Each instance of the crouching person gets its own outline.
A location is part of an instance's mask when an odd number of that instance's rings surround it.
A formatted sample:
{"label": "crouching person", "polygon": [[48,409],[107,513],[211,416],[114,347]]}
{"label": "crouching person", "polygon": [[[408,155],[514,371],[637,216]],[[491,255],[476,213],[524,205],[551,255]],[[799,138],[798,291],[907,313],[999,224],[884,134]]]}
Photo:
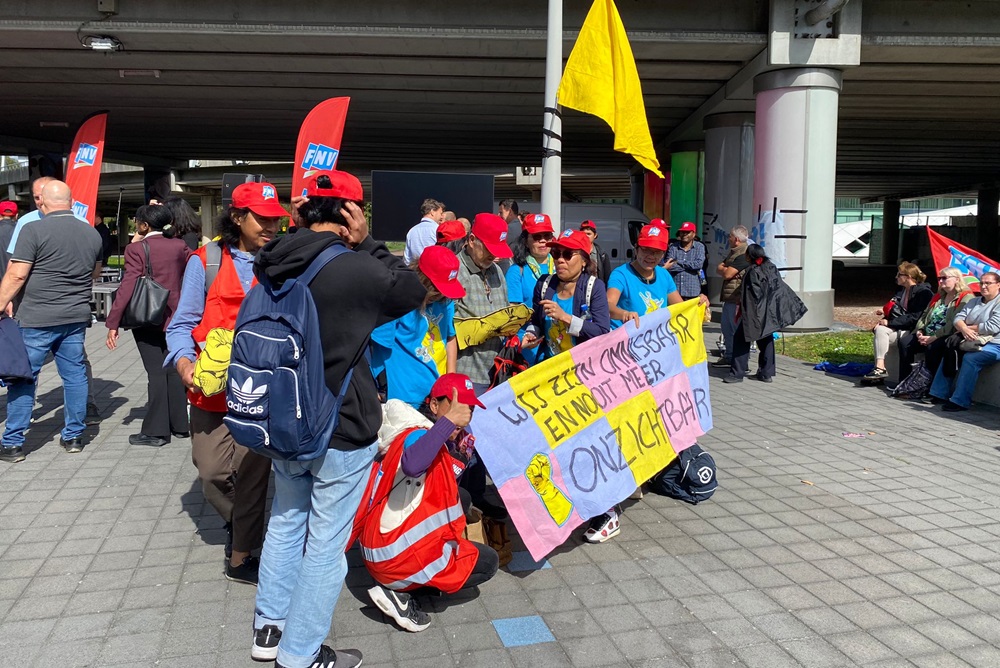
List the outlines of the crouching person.
{"label": "crouching person", "polygon": [[492,548],[462,538],[471,501],[468,493],[457,486],[456,477],[460,476],[472,457],[474,438],[466,429],[471,419],[474,406],[484,406],[475,396],[471,380],[462,374],[444,374],[432,386],[429,408],[435,421],[432,427],[416,410],[397,405],[397,409],[410,413],[395,421],[394,433],[383,432],[389,442],[384,458],[374,466],[355,523],[366,567],[377,585],[369,590],[369,595],[375,605],[405,630],[419,633],[431,623],[409,592],[419,589],[430,589],[449,594],[484,583],[495,576],[500,559]]}

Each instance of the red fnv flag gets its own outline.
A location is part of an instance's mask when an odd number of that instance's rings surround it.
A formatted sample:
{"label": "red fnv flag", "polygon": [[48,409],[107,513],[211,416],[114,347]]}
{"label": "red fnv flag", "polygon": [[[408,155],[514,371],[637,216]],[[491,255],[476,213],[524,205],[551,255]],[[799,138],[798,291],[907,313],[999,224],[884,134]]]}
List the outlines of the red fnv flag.
{"label": "red fnv flag", "polygon": [[334,170],[339,154],[350,97],[339,97],[326,100],[313,108],[302,123],[297,141],[291,189],[292,196],[304,195],[305,180],[316,171]]}
{"label": "red fnv flag", "polygon": [[980,289],[979,280],[984,272],[999,272],[1000,264],[976,251],[933,231],[929,225],[927,229],[930,247],[936,271],[940,272],[943,268],[951,266],[959,269],[964,275],[964,281],[970,289],[978,293]]}
{"label": "red fnv flag", "polygon": [[99,182],[103,157],[107,112],[99,112],[88,118],[77,131],[68,159],[66,170],[66,182],[71,191],[73,200],[72,205],[73,212],[78,218],[87,220],[91,225],[95,225],[95,213]]}

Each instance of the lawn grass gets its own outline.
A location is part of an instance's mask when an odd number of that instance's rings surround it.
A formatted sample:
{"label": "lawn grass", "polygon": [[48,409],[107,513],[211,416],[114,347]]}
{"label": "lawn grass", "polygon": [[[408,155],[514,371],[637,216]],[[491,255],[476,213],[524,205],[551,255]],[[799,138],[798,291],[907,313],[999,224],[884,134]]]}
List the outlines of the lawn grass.
{"label": "lawn grass", "polygon": [[873,333],[869,331],[850,331],[784,336],[784,341],[777,342],[776,352],[815,364],[824,361],[840,364],[850,362],[870,363],[873,359]]}
{"label": "lawn grass", "polygon": [[404,250],[405,246],[405,242],[398,242],[388,241],[390,242],[385,242],[387,247],[391,251],[397,251]]}

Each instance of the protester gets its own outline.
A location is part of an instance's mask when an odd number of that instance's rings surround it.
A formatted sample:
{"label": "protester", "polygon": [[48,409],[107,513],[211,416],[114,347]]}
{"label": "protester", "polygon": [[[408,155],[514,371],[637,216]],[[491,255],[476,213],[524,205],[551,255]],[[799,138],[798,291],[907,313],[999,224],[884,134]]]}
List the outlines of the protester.
{"label": "protester", "polygon": [[423,201],[420,210],[422,218],[419,223],[408,231],[404,250],[404,261],[408,266],[418,259],[425,248],[436,244],[436,228],[444,220],[445,206],[442,202],[428,198]]}
{"label": "protester", "polygon": [[436,231],[436,244],[447,248],[457,255],[464,248],[468,232],[464,223],[460,220],[446,221],[440,224]]}
{"label": "protester", "polygon": [[1000,273],[986,272],[980,276],[981,296],[970,300],[956,315],[954,320],[955,338],[965,343],[970,350],[964,353],[954,379],[945,374],[948,359],[940,363],[934,377],[930,390],[933,403],[941,403],[943,411],[952,412],[969,410],[980,371],[1000,360],[1000,298]]}
{"label": "protester", "polygon": [[202,233],[202,222],[200,217],[188,203],[180,196],[172,195],[163,200],[162,205],[169,210],[173,218],[174,238],[180,239],[192,250],[197,250],[201,243]]}
{"label": "protester", "polygon": [[69,186],[53,179],[46,182],[40,192],[40,210],[43,215],[39,222],[22,230],[11,256],[10,264],[0,284],[0,313],[13,314],[12,301],[20,293],[22,297],[16,315],[28,355],[33,379],[12,384],[7,391],[7,420],[0,444],[0,461],[17,462],[24,460],[23,446],[32,415],[38,375],[49,353],[54,354],[57,370],[63,382],[64,406],[64,425],[60,437],[60,445],[69,453],[80,453],[86,445],[83,436],[87,406],[88,380],[84,363],[85,332],[91,321],[90,300],[93,282],[101,273],[101,236],[88,225],[81,225],[71,211],[72,198]]}
{"label": "protester", "polygon": [[94,217],[95,223],[94,228],[99,234],[102,240],[102,265],[107,266],[109,260],[115,253],[115,243],[110,230],[104,220],[103,216],[100,211],[95,211]]}
{"label": "protester", "polygon": [[[509,306],[508,289],[504,275],[495,263],[496,259],[511,258],[513,254],[506,243],[507,225],[500,217],[489,213],[481,213],[476,215],[464,249],[459,255],[460,263],[458,279],[466,290],[466,296],[455,303],[455,318],[479,318]],[[479,345],[469,346],[459,351],[457,371],[472,378],[478,394],[484,392],[490,383],[489,373],[497,354],[503,346],[503,338],[496,336]]]}
{"label": "protester", "polygon": [[288,213],[279,205],[275,187],[267,182],[239,184],[233,191],[231,207],[217,220],[220,239],[194,252],[187,263],[177,308],[166,330],[167,362],[175,367],[188,392],[193,461],[199,472],[205,498],[224,520],[229,537],[225,549],[225,578],[237,582],[257,585],[259,561],[252,553],[262,546],[270,460],[236,443],[223,421],[227,411],[225,382],[219,388],[196,374],[196,361],[223,359],[228,361],[229,351],[224,342],[230,341],[240,306],[247,292],[256,283],[253,273],[254,257],[263,246],[277,236],[279,220]]}
{"label": "protester", "polygon": [[896,344],[902,336],[913,330],[918,319],[927,307],[933,295],[933,290],[924,282],[926,277],[916,264],[905,262],[899,265],[896,280],[899,289],[887,305],[875,314],[883,316],[873,328],[875,365],[873,370],[864,377],[864,381],[870,384],[882,382],[886,377],[885,359],[890,347]]}
{"label": "protester", "polygon": [[924,366],[930,377],[934,377],[945,350],[945,342],[954,330],[954,321],[958,311],[975,297],[966,287],[961,269],[949,266],[942,269],[938,275],[938,290],[916,323],[913,330],[903,335],[896,344],[900,359],[899,372],[899,379],[903,380],[910,375],[915,354],[920,351],[924,351]]}
{"label": "protester", "polygon": [[189,249],[183,241],[174,237],[173,219],[168,207],[147,205],[139,208],[135,216],[137,230],[143,234],[143,241],[127,246],[124,253],[125,266],[124,275],[115,300],[105,322],[108,332],[106,343],[109,350],[116,350],[122,316],[132,298],[138,279],[146,273],[148,263],[153,281],[169,291],[163,325],[155,327],[136,327],[131,331],[147,376],[147,406],[140,433],[129,435],[129,444],[158,447],[169,443],[172,435],[185,439],[190,437],[185,387],[173,366],[165,364],[168,354],[165,331],[177,307]]}
{"label": "protester", "polygon": [[465,297],[465,290],[457,279],[459,261],[453,252],[442,246],[433,246],[424,250],[419,260],[413,267],[427,293],[419,308],[376,328],[372,333],[372,371],[377,376],[384,370],[386,374],[387,398],[400,400],[419,409],[426,399],[429,389],[440,376],[454,372],[457,363],[458,349],[454,326],[454,299]]}
{"label": "protester", "polygon": [[585,233],[591,241],[592,245],[591,256],[591,263],[596,269],[596,276],[607,284],[611,274],[611,268],[609,256],[600,246],[596,241],[598,234],[596,224],[593,220],[585,220],[580,225],[579,229]]}
{"label": "protester", "polygon": [[18,209],[17,204],[11,201],[2,201],[0,204],[0,279],[1,281],[10,258],[10,254],[7,250],[13,236],[13,233],[16,226]]}
{"label": "protester", "polygon": [[[549,254],[548,244],[553,240],[554,233],[550,218],[544,214],[532,214],[526,218],[523,228],[514,245],[512,263],[506,273],[509,303],[531,304],[536,284],[541,276],[554,273],[555,265]],[[534,363],[537,349],[521,351],[529,365]],[[523,339],[524,329],[518,334]]]}
{"label": "protester", "polygon": [[748,370],[751,340],[756,342],[759,351],[758,368],[755,378],[766,383],[772,382],[776,369],[773,333],[797,322],[806,312],[806,307],[794,292],[784,283],[776,266],[766,255],[763,247],[753,244],[748,246],[746,256],[749,266],[743,279],[739,319],[734,337],[733,358],[730,374],[723,379],[724,383],[741,383]]}
{"label": "protester", "polygon": [[684,300],[697,297],[701,294],[705,263],[707,256],[705,246],[695,238],[696,226],[691,222],[683,222],[679,229],[677,239],[671,241],[668,247],[664,266],[672,275],[680,293]]}
{"label": "protester", "polygon": [[522,230],[523,221],[519,214],[519,206],[515,199],[504,199],[499,202],[498,207],[498,214],[507,224],[507,234],[506,241],[512,252],[514,251],[514,244],[519,237]]}
{"label": "protester", "polygon": [[[358,509],[355,531],[359,536],[366,567],[377,584],[367,591],[373,603],[403,629],[413,632],[423,631],[431,620],[408,592],[425,588],[448,594],[475,587],[491,579],[498,570],[499,556],[491,547],[462,538],[472,503],[467,491],[456,485],[456,476],[460,480],[474,454],[474,438],[467,430],[475,406],[484,407],[475,395],[471,380],[459,373],[440,376],[429,392],[428,408],[434,424],[428,428],[423,420],[412,426],[404,424],[388,437],[386,456],[373,467],[364,498],[370,500]],[[414,504],[400,503],[401,497],[408,494],[406,487],[397,484],[399,470],[409,480],[417,479],[424,489]]]}
{"label": "protester", "polygon": [[295,668],[318,665],[351,668],[361,664],[361,654],[355,650],[334,650],[322,644],[328,633],[347,569],[345,554],[351,527],[377,447],[381,410],[374,381],[365,352],[374,327],[420,308],[427,293],[417,275],[368,234],[361,183],[353,175],[339,171],[314,173],[306,183],[306,198],[293,198],[297,234],[274,241],[259,256],[254,271],[276,285],[299,275],[327,246],[345,244],[354,250],[328,263],[309,286],[319,317],[326,385],[336,396],[349,370],[354,368],[328,453],[313,461],[274,461],[275,496],[261,563],[251,655],[256,660],[277,660],[278,667]]}
{"label": "protester", "polygon": [[728,236],[729,251],[725,259],[716,267],[716,272],[723,280],[720,295],[720,301],[723,305],[721,315],[721,326],[724,344],[724,354],[711,365],[715,367],[729,368],[732,362],[734,334],[741,295],[740,287],[743,275],[749,266],[746,256],[748,237],[748,229],[740,224],[732,228]]}

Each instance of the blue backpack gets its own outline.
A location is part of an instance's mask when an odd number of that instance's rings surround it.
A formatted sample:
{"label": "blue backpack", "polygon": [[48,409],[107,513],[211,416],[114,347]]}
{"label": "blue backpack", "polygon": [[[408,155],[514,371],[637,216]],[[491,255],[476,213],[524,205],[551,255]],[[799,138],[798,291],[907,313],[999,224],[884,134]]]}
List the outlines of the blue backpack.
{"label": "blue backpack", "polygon": [[681,452],[675,460],[650,480],[649,489],[655,493],[678,499],[692,504],[696,504],[711,497],[718,486],[715,460],[696,443]]}
{"label": "blue backpack", "polygon": [[334,396],[326,384],[318,314],[308,286],[325,265],[350,249],[340,243],[328,247],[317,256],[300,276],[285,280],[278,289],[264,277],[245,297],[236,319],[226,393],[228,411],[223,420],[236,442],[255,452],[276,460],[309,461],[324,455],[339,421],[340,408],[353,373],[353,367],[345,376],[338,395]]}

